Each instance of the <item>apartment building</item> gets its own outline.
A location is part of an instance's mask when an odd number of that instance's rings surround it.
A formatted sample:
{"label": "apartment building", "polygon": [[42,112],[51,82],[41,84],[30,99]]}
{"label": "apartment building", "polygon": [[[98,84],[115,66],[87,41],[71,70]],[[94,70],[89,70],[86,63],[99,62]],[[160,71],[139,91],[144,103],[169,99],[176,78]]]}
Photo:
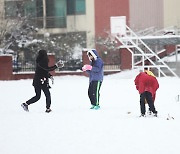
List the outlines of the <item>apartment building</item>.
{"label": "apartment building", "polygon": [[[95,40],[98,36],[102,36],[106,37],[109,32],[110,34],[110,16],[126,16],[126,21],[127,25],[131,27],[135,31],[140,31],[150,27],[154,27],[157,29],[162,29],[168,26],[173,26],[180,27],[180,16],[178,12],[179,10],[180,1],[178,0],[124,0],[0,0],[0,9],[5,11],[4,16],[5,19],[10,18],[14,19],[20,17],[25,16],[29,18],[30,23],[39,28],[38,35],[43,35],[48,32],[51,36],[72,33],[79,33],[83,36],[86,41],[86,45],[83,47],[92,48],[96,48],[97,46]],[[118,52],[109,53],[105,52],[102,56],[106,63],[111,63],[114,61],[120,61],[120,57],[124,56],[122,53],[119,57]],[[111,58],[113,60],[110,62],[107,60]],[[117,55],[112,56],[114,53]]]}
{"label": "apartment building", "polygon": [[[1,6],[4,6],[5,14],[5,18],[16,18],[19,16],[26,16],[30,21],[33,25],[39,28],[39,34],[50,33],[51,35],[56,34],[68,33],[73,32],[79,32],[83,33],[87,40],[87,42],[90,42],[90,37],[91,39],[94,35],[95,31],[94,24],[94,0],[88,0],[90,1],[82,0],[1,0]],[[93,44],[90,46],[95,46],[92,42],[88,44]]]}

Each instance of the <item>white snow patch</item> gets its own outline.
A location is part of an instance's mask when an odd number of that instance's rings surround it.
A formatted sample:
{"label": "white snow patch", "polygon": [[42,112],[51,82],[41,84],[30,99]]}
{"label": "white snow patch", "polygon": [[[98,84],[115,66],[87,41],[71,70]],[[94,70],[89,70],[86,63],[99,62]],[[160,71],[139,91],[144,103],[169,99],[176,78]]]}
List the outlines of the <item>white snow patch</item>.
{"label": "white snow patch", "polygon": [[[0,153],[3,154],[176,154],[180,153],[179,143],[180,129],[180,102],[176,102],[176,96],[180,94],[179,89],[180,79],[172,77],[162,78],[158,78],[160,87],[157,92],[157,96],[155,104],[159,114],[159,118],[153,117],[139,118],[140,112],[139,95],[134,86],[134,79],[138,72],[136,71],[127,71],[113,75],[105,76],[101,89],[100,110],[90,110],[90,104],[87,93],[88,89],[88,78],[79,76],[71,76],[55,77],[55,83],[52,87],[51,91],[52,101],[52,108],[53,112],[49,114],[45,113],[45,98],[43,92],[41,99],[37,102],[29,106],[30,113],[23,111],[20,105],[34,95],[34,89],[32,86],[32,80],[6,81],[0,81],[1,88],[0,89]],[[166,120],[168,114],[174,117],[174,120]]]}

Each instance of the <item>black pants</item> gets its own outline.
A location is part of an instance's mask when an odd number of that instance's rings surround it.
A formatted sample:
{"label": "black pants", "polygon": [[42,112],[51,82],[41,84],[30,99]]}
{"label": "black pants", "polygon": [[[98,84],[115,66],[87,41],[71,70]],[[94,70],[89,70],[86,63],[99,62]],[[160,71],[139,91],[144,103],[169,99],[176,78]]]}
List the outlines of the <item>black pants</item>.
{"label": "black pants", "polygon": [[140,95],[140,102],[141,114],[145,114],[146,110],[145,105],[145,100],[146,100],[149,106],[151,112],[152,110],[153,113],[157,113],[157,111],[156,111],[152,97],[152,94],[150,92],[146,91]]}
{"label": "black pants", "polygon": [[40,86],[42,87],[36,86],[34,87],[36,95],[26,102],[28,105],[29,105],[36,102],[40,99],[41,95],[41,89],[44,93],[46,98],[46,108],[49,109],[51,104],[51,95],[49,89],[49,87],[45,86]]}
{"label": "black pants", "polygon": [[100,92],[100,88],[102,83],[101,81],[94,81],[90,82],[88,90],[88,95],[92,105],[99,105]]}

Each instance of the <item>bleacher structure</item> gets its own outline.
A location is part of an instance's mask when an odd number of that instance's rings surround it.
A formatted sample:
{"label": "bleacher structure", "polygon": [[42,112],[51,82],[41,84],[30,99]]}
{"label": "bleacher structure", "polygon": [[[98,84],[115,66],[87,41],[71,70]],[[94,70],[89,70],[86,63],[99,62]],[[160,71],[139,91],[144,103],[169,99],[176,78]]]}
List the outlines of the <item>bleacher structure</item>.
{"label": "bleacher structure", "polygon": [[[170,36],[165,35],[155,36],[140,36],[138,35],[126,25],[126,35],[120,36],[122,35],[115,35],[115,37],[122,45],[121,44],[120,48],[125,48],[132,53],[132,69],[139,68],[143,69],[146,67],[149,69],[154,69],[156,72],[158,77],[165,76],[171,76],[178,77],[178,76],[174,71],[174,70],[167,65],[158,55],[162,52],[164,52],[165,49],[162,50],[158,52],[154,52],[145,42],[144,40],[147,39],[160,39],[172,37],[176,38],[177,36],[172,35]],[[180,36],[178,36],[179,38],[180,40]]]}

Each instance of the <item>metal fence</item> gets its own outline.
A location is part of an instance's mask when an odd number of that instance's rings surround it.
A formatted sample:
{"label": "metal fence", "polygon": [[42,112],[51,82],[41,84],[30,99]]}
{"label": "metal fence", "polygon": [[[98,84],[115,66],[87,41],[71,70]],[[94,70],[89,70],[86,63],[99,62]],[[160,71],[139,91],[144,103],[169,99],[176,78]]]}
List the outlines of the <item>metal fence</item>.
{"label": "metal fence", "polygon": [[31,62],[23,61],[13,61],[13,67],[12,65],[13,69],[13,72],[34,72],[35,70],[35,63]]}
{"label": "metal fence", "polygon": [[[35,70],[36,65],[35,62],[19,61],[17,62],[13,61],[13,72],[17,72],[15,73],[22,72],[34,72]],[[65,63],[64,67],[59,69],[59,71],[76,71],[81,70],[82,66],[82,62],[68,61],[70,62]],[[107,71],[115,71],[120,70],[120,65],[118,64],[104,64],[104,70]]]}
{"label": "metal fence", "polygon": [[[34,64],[33,62],[21,61],[15,62],[17,61],[13,61],[13,72],[17,72],[15,73],[22,72],[34,72],[35,70],[36,65],[34,61]],[[59,69],[59,71],[76,71],[81,69],[82,67],[82,62],[70,61],[69,61],[65,63],[64,67]]]}
{"label": "metal fence", "polygon": [[120,70],[120,64],[105,64],[104,66],[104,70],[109,71],[115,71]]}

